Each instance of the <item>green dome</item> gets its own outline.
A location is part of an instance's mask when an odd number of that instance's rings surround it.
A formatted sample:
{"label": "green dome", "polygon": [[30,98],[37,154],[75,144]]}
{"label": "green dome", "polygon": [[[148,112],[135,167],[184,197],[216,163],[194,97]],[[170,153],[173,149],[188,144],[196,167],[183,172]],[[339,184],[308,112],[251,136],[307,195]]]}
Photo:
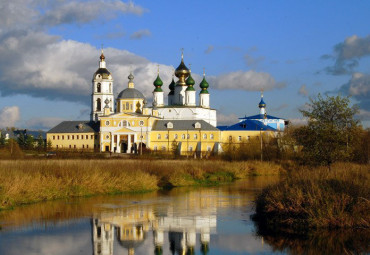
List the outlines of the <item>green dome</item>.
{"label": "green dome", "polygon": [[162,91],[161,87],[163,84],[162,80],[160,78],[159,73],[156,79],[153,83],[153,85],[157,88],[155,88],[154,92],[162,92],[163,90]]}
{"label": "green dome", "polygon": [[174,79],[173,77],[172,80],[172,81],[169,86],[170,91],[169,95],[174,95],[175,86],[176,86]]}
{"label": "green dome", "polygon": [[186,85],[188,85],[189,86],[190,84],[192,87],[195,83],[194,79],[192,77],[190,72],[189,76],[186,81]]}
{"label": "green dome", "polygon": [[207,89],[209,86],[208,82],[206,80],[204,75],[203,79],[200,84],[200,88],[202,89],[200,93],[203,94],[208,94],[208,90]]}

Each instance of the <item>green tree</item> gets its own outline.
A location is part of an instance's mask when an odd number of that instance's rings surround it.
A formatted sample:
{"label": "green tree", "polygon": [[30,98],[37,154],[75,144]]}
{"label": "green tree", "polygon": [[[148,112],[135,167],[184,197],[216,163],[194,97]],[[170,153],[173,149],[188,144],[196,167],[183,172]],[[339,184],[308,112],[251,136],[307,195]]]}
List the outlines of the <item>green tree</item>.
{"label": "green tree", "polygon": [[307,110],[301,110],[302,115],[308,119],[308,124],[296,130],[294,135],[299,144],[303,146],[302,150],[304,159],[307,163],[312,163],[326,165],[330,171],[331,164],[339,160],[346,160],[351,158],[353,151],[358,123],[354,116],[358,110],[356,106],[350,106],[350,101],[348,97],[334,96],[326,96],[324,99],[320,94],[314,99],[311,98]]}
{"label": "green tree", "polygon": [[40,132],[39,134],[36,141],[37,143],[37,150],[41,151],[44,150],[45,146],[45,142]]}
{"label": "green tree", "polygon": [[34,147],[34,143],[35,141],[32,135],[26,135],[26,142],[25,140],[26,148],[29,149],[33,149]]}

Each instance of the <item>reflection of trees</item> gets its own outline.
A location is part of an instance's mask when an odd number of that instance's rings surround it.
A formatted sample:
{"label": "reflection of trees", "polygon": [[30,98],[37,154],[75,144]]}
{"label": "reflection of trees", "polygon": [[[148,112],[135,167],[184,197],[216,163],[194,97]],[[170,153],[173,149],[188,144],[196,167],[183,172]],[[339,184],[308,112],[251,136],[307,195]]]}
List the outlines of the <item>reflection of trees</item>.
{"label": "reflection of trees", "polygon": [[263,238],[265,242],[271,246],[274,251],[286,252],[289,254],[306,254],[310,255],[323,254],[360,254],[369,253],[370,249],[369,245],[370,241],[370,230],[366,229],[348,230],[350,229],[338,230],[317,230],[310,232],[298,234],[296,233],[283,233],[271,230],[257,223],[257,234]]}

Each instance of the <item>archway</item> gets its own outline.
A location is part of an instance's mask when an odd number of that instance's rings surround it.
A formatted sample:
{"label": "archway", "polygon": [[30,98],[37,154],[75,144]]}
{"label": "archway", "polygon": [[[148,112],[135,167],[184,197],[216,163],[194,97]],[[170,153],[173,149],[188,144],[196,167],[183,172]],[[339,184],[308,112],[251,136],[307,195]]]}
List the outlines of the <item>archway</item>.
{"label": "archway", "polygon": [[126,142],[122,142],[121,145],[121,153],[127,153],[128,145]]}

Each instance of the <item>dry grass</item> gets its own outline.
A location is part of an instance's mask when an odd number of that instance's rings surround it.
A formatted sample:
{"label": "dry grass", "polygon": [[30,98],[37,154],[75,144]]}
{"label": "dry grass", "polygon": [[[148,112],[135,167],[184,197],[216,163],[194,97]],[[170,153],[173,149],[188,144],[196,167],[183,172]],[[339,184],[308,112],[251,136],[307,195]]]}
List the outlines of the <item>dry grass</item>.
{"label": "dry grass", "polygon": [[265,188],[256,200],[256,219],[270,228],[277,228],[289,231],[303,231],[314,228],[369,228],[370,226],[370,176],[369,165],[360,165],[348,163],[336,163],[330,172],[325,167],[315,169],[303,168],[290,172],[285,179],[274,185]]}
{"label": "dry grass", "polygon": [[120,159],[104,160],[65,160],[58,159],[54,160],[0,160],[0,208],[10,208],[18,205],[62,198],[97,195],[102,194],[114,194],[128,192],[141,192],[158,189],[167,186],[214,185],[222,182],[227,182],[257,174],[278,174],[281,170],[281,166],[268,163],[250,162],[200,161],[189,160],[124,160]]}

